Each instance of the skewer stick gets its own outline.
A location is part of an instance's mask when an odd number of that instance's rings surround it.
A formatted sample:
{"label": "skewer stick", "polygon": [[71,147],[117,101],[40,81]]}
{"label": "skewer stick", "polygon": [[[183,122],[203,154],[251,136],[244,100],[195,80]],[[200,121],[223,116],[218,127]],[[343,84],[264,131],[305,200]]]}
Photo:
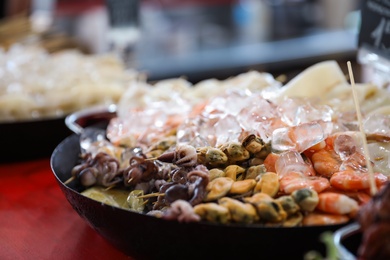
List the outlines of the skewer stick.
{"label": "skewer stick", "polygon": [[64,182],[65,186],[66,185],[73,181],[75,178],[73,175],[72,177],[71,177]]}
{"label": "skewer stick", "polygon": [[137,196],[137,198],[148,198],[160,196],[165,196],[165,193],[148,193],[150,194],[140,195],[142,196]]}
{"label": "skewer stick", "polygon": [[158,157],[149,157],[151,158],[146,158],[145,161],[150,161],[157,160]]}
{"label": "skewer stick", "polygon": [[115,183],[114,185],[109,186],[104,189],[104,191],[108,191],[115,187]]}
{"label": "skewer stick", "polygon": [[365,156],[367,168],[369,173],[370,189],[371,195],[373,195],[377,192],[376,183],[375,185],[374,175],[370,159],[369,150],[368,151],[367,141],[365,133],[362,122],[362,117],[359,103],[356,92],[354,78],[352,70],[351,62],[349,61],[347,62],[349,74],[352,90],[354,102],[358,120],[360,133],[362,134],[363,144],[363,148]]}

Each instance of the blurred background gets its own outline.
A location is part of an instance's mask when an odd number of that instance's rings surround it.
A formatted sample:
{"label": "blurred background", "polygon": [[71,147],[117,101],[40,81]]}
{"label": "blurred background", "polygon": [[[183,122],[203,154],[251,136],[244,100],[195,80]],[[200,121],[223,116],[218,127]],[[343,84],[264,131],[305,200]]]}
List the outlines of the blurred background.
{"label": "blurred background", "polygon": [[[122,2],[132,2],[132,8],[136,8],[130,25],[131,29],[120,36],[128,35],[125,60],[128,66],[147,73],[148,79],[153,80],[183,76],[194,83],[207,78],[224,78],[251,70],[267,71],[275,75],[283,74],[292,76],[303,69],[317,62],[334,58],[346,68],[346,61],[355,61],[356,57],[359,19],[360,0],[179,0],[124,0]],[[0,10],[3,30],[0,29],[0,43],[6,48],[14,42],[21,41],[28,30],[49,30],[52,35],[57,35],[57,41],[50,42],[46,47],[53,52],[58,49],[76,47],[86,53],[104,53],[113,50],[112,35],[109,34],[113,26],[108,7],[109,2],[120,2],[120,0],[2,0]],[[35,18],[33,27],[12,24],[14,28],[10,34],[10,20],[27,18],[30,23]],[[49,13],[49,22],[42,15]],[[46,31],[46,42],[49,38]],[[50,25],[47,29],[45,23]],[[58,40],[60,34],[62,41]]]}

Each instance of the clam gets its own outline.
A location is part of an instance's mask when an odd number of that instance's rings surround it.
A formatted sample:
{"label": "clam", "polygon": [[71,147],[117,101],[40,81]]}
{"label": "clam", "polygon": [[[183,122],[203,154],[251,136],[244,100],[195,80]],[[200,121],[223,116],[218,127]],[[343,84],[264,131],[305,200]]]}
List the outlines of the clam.
{"label": "clam", "polygon": [[245,168],[241,167],[237,165],[229,165],[224,169],[225,175],[225,176],[230,178],[236,181],[238,176],[244,173],[245,173]]}
{"label": "clam", "polygon": [[247,180],[234,181],[229,192],[229,194],[245,194],[252,191],[253,189],[256,185],[256,180],[252,179],[245,179]]}
{"label": "clam", "polygon": [[204,220],[216,223],[220,223],[225,224],[229,222],[230,218],[230,214],[228,209],[215,203],[203,203],[195,206],[194,205],[194,210],[195,214],[199,215],[202,220]]}
{"label": "clam", "polygon": [[250,224],[256,222],[259,218],[257,214],[256,209],[253,205],[248,203],[244,203],[238,200],[227,197],[224,197],[218,200],[218,204],[228,209],[229,212],[232,220],[239,223],[245,223]]}
{"label": "clam", "polygon": [[246,150],[244,146],[241,143],[237,142],[228,142],[228,143],[221,145],[220,148],[227,156],[230,163],[233,164],[233,163],[242,161],[246,160],[250,158],[250,154],[248,150]]}
{"label": "clam", "polygon": [[318,204],[319,200],[318,194],[317,192],[313,190],[308,188],[298,190],[294,191],[291,195],[298,205],[300,206],[301,210],[310,212],[314,210]]}
{"label": "clam", "polygon": [[235,181],[230,178],[226,177],[220,177],[209,182],[206,188],[207,194],[204,200],[205,201],[213,201],[223,197],[228,194],[234,182]]}
{"label": "clam", "polygon": [[255,154],[259,152],[263,149],[265,145],[262,139],[253,134],[251,134],[244,138],[244,139],[242,142],[242,146],[248,151],[253,154]]}
{"label": "clam", "polygon": [[259,180],[256,185],[254,189],[254,193],[260,192],[264,193],[270,196],[270,197],[274,197],[278,193],[280,184],[279,183],[279,178],[277,174],[273,172],[267,172],[259,176]]}

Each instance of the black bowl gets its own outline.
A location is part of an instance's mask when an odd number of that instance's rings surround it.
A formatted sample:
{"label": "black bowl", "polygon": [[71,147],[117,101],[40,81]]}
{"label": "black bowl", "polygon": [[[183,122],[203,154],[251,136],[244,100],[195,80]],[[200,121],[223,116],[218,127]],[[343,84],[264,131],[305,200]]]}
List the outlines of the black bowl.
{"label": "black bowl", "polygon": [[77,164],[80,151],[79,142],[79,135],[73,134],[61,142],[54,151],[51,158],[51,167],[61,189],[69,202],[81,217],[105,239],[124,253],[137,259],[195,259],[199,258],[214,259],[245,259],[249,258],[276,259],[286,258],[291,259],[302,259],[308,251],[315,250],[325,256],[326,247],[320,240],[320,236],[323,232],[339,230],[343,225],[334,225],[324,226],[283,228],[236,224],[225,225],[206,223],[182,223],[162,219],[110,206],[91,199],[80,194],[81,188],[73,182],[67,185],[63,183],[71,177],[71,168]]}
{"label": "black bowl", "polygon": [[65,117],[52,118],[48,118],[10,122],[0,122],[0,143],[3,149],[0,152],[0,163],[7,162],[19,162],[23,161],[50,157],[58,144],[73,133],[81,134],[84,128],[93,126],[105,129],[109,122],[116,114],[116,104],[110,105],[100,105],[87,108],[70,114]]}
{"label": "black bowl", "polygon": [[4,122],[0,123],[0,143],[2,147],[0,154],[0,162],[17,162],[42,158],[46,157],[50,157],[59,142],[60,142],[73,133],[69,129],[64,123],[65,117],[60,117],[58,118],[54,118],[9,122]]}

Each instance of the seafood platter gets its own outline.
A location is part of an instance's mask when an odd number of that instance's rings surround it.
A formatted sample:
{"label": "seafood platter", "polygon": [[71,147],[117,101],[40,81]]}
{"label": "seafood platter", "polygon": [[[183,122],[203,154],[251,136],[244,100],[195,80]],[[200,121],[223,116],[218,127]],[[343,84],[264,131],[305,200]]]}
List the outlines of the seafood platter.
{"label": "seafood platter", "polygon": [[[74,210],[109,242],[126,254],[136,259],[181,258],[189,259],[203,257],[218,259],[238,257],[242,259],[253,257],[269,259],[284,257],[291,259],[310,259],[308,255],[316,253],[326,258],[327,248],[321,238],[324,233],[335,232],[355,222],[362,209],[389,183],[390,119],[390,94],[387,88],[368,83],[354,83],[344,74],[336,61],[328,60],[310,66],[284,85],[266,72],[249,71],[224,80],[210,79],[192,84],[182,78],[162,80],[151,84],[143,80],[134,80],[117,103],[105,108],[82,110],[66,117],[66,124],[74,133],[58,144],[51,157],[51,167],[61,189]],[[102,113],[106,115],[100,125],[85,126],[85,119]]]}
{"label": "seafood platter", "polygon": [[[91,106],[106,105],[117,102],[125,90],[129,81],[138,76],[136,72],[126,70],[124,64],[111,54],[103,55],[87,55],[76,49],[66,49],[51,53],[39,45],[16,43],[3,50],[0,46],[0,124],[1,132],[0,143],[8,148],[0,155],[0,162],[20,161],[47,156],[50,156],[57,144],[72,133],[64,123],[65,117],[72,113]],[[22,149],[22,147],[34,147],[34,149]]]}

